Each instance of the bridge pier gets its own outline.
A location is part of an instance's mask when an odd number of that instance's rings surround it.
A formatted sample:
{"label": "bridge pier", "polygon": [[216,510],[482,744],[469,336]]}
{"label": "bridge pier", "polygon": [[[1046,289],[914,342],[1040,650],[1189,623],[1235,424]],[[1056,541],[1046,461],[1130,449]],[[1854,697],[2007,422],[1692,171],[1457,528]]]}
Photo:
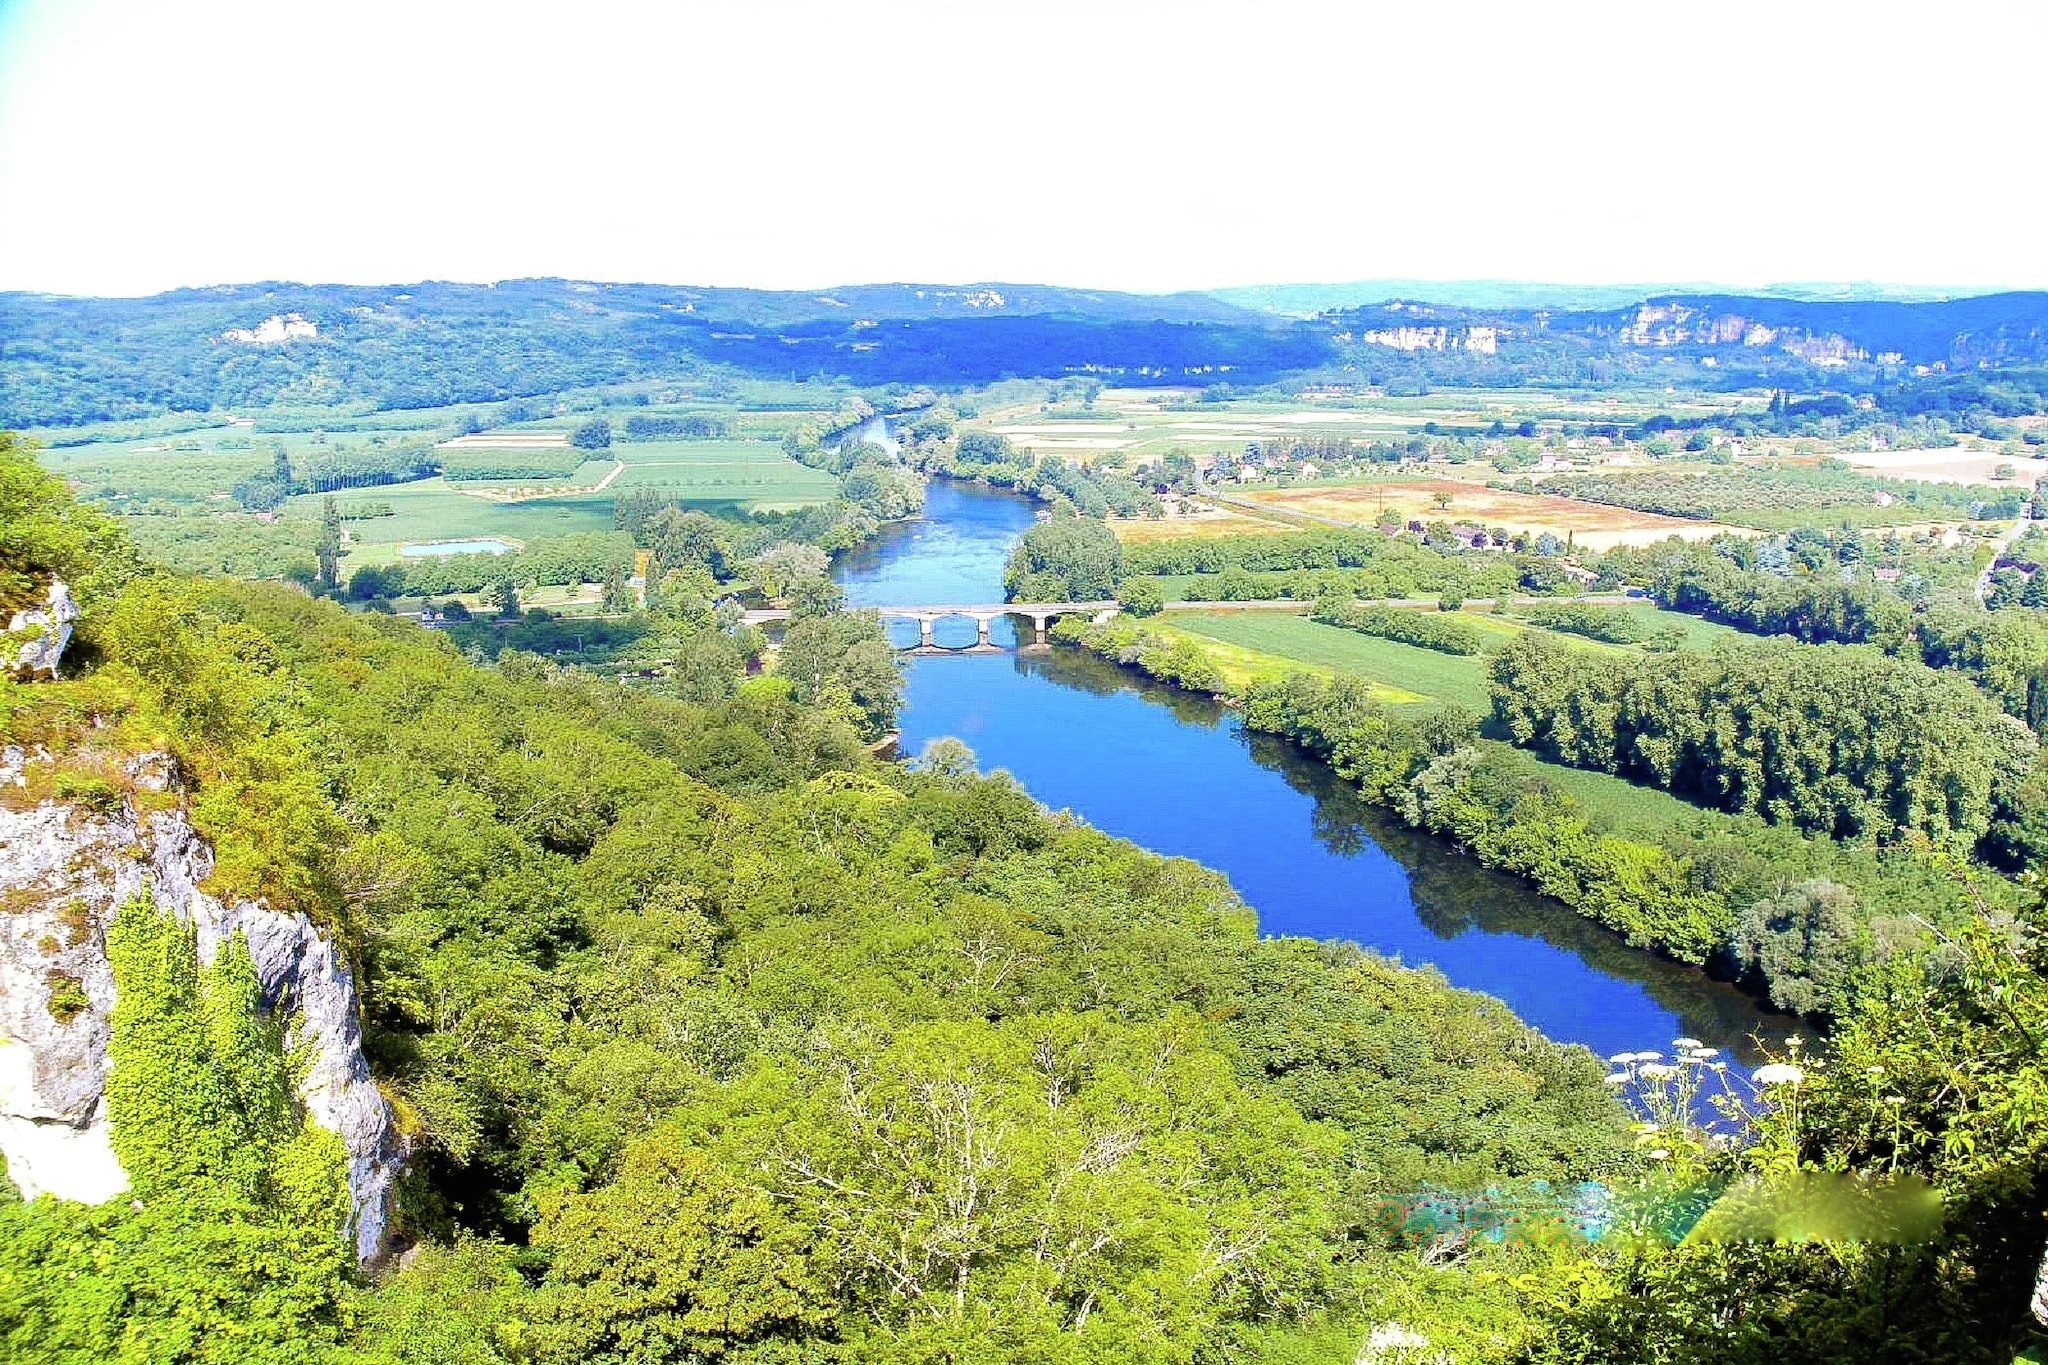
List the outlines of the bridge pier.
{"label": "bridge pier", "polygon": [[973,618],[977,626],[976,648],[987,648],[991,646],[990,629],[992,618],[986,615],[977,615]]}
{"label": "bridge pier", "polygon": [[1033,626],[1033,644],[1041,646],[1048,644],[1048,629],[1049,615],[1041,612],[1028,613]]}
{"label": "bridge pier", "polygon": [[920,631],[920,641],[919,648],[926,649],[931,649],[935,647],[933,632],[935,618],[920,615],[917,619]]}

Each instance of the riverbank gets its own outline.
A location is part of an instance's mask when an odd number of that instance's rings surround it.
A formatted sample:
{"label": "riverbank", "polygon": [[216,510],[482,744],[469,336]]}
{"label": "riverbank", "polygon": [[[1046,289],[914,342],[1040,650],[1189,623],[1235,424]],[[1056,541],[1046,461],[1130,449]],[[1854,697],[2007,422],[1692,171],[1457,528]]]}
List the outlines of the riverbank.
{"label": "riverbank", "polygon": [[[1949,914],[1959,889],[1947,867],[1914,849],[1878,850],[1806,837],[1751,817],[1709,811],[1604,774],[1558,768],[1481,733],[1487,707],[1476,664],[1466,668],[1475,687],[1417,696],[1337,667],[1257,654],[1186,631],[1126,617],[1100,625],[1068,622],[1053,638],[1173,687],[1232,706],[1247,729],[1290,740],[1354,785],[1363,799],[1411,827],[1441,836],[1477,862],[1511,875],[1644,950],[1738,979],[1778,1000],[1825,999],[1826,982],[1808,972],[1820,952],[1762,953],[1751,940],[1774,931],[1761,903],[1812,888],[1940,923]],[[1410,649],[1358,636],[1368,650]],[[2002,900],[2002,882],[1978,888],[1989,900]],[[1322,628],[1341,646],[1353,633]]]}
{"label": "riverbank", "polygon": [[[1325,764],[1278,738],[1245,730],[1209,695],[1169,688],[1081,651],[1063,649],[908,658],[901,749],[911,755],[942,736],[966,743],[983,771],[1007,770],[1037,801],[1153,850],[1220,870],[1257,915],[1261,933],[1351,942],[1442,973],[1453,984],[1494,995],[1547,1037],[1585,1045],[1601,1055],[1666,1046],[1672,1037],[1697,1037],[1747,1063],[1758,1059],[1751,1037],[1782,1038],[1794,1022],[1693,967],[1629,947],[1621,937],[1542,896],[1527,881],[1488,869],[1447,842],[1365,802]],[[881,607],[937,601],[1000,600],[1002,567],[1017,536],[1036,519],[1036,507],[1019,496],[936,478],[925,519],[886,529],[880,542],[844,556],[834,571],[853,605]]]}

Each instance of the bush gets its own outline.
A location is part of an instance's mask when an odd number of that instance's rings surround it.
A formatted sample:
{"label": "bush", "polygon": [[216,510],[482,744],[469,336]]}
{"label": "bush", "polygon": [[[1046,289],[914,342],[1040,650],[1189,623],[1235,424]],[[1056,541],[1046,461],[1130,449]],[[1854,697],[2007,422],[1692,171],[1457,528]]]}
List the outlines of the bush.
{"label": "bush", "polygon": [[1370,635],[1454,655],[1477,655],[1483,646],[1478,630],[1455,614],[1455,607],[1436,614],[1402,608],[1365,605],[1353,602],[1328,602],[1318,606],[1312,619]]}
{"label": "bush", "polygon": [[1164,608],[1164,595],[1156,581],[1150,578],[1134,578],[1126,581],[1119,591],[1119,605],[1124,612],[1137,617],[1148,617],[1156,614]]}

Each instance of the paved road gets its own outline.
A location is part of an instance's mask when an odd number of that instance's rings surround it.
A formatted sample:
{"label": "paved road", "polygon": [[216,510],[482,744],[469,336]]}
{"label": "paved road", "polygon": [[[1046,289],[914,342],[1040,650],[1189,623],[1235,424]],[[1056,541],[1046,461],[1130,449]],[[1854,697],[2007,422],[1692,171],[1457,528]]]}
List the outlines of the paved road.
{"label": "paved road", "polygon": [[1976,581],[1975,593],[1980,602],[1987,597],[1990,580],[2000,554],[2032,525],[2030,515],[2023,514],[2016,523],[1993,542],[1994,553]]}

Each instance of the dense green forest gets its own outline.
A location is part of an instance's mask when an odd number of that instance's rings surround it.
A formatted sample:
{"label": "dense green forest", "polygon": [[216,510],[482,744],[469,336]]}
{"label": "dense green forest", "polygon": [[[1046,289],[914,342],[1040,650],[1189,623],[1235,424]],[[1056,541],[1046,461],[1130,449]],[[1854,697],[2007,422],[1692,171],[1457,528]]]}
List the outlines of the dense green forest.
{"label": "dense green forest", "polygon": [[1494,716],[1516,742],[1571,765],[1612,772],[1681,793],[1718,808],[1748,813],[1841,839],[1955,838],[1967,845],[1991,837],[1994,821],[2012,818],[2017,789],[2033,765],[2039,743],[2020,721],[2003,715],[1963,680],[1865,648],[1775,641],[1719,651],[1629,659],[1557,645],[1532,632],[1508,644],[1490,665]]}
{"label": "dense green forest", "polygon": [[[1764,636],[1784,635],[1806,643],[1870,644],[1889,654],[1911,657],[1973,681],[2001,709],[2039,731],[2048,720],[2048,617],[2026,603],[2000,603],[2006,610],[1990,611],[1962,586],[1974,580],[1975,566],[1952,555],[1907,557],[1897,541],[1873,543],[1851,527],[1834,531],[1802,528],[1783,538],[1755,541],[1729,536],[1689,545],[1673,541],[1640,550],[1615,550],[1604,557],[1603,571],[1608,578],[1644,583],[1657,603]],[[1888,559],[1892,572],[1878,576]]]}

